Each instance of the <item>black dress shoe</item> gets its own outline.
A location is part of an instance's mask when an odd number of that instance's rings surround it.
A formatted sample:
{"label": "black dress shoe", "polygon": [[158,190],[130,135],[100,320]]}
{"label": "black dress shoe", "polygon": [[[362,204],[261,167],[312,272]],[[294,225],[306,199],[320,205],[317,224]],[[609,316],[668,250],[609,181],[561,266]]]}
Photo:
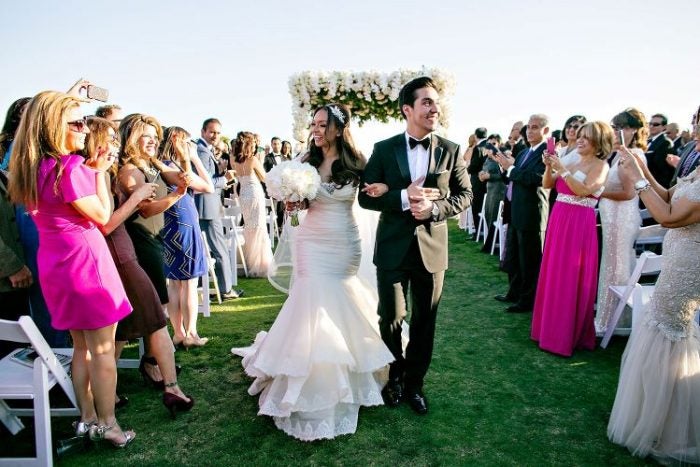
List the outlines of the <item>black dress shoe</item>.
{"label": "black dress shoe", "polygon": [[425,415],[428,411],[428,405],[426,397],[420,392],[414,392],[406,395],[406,399],[410,406],[413,411],[420,415]]}
{"label": "black dress shoe", "polygon": [[403,393],[402,387],[400,383],[395,383],[389,382],[382,391],[382,395],[385,405],[391,407],[395,407],[399,405],[402,399]]}
{"label": "black dress shoe", "polygon": [[506,295],[501,294],[499,295],[494,296],[494,299],[500,302],[509,303],[513,303],[516,301],[515,300],[506,294]]}
{"label": "black dress shoe", "polygon": [[516,304],[507,307],[505,311],[509,313],[528,313],[532,311],[531,309],[523,307],[523,306]]}

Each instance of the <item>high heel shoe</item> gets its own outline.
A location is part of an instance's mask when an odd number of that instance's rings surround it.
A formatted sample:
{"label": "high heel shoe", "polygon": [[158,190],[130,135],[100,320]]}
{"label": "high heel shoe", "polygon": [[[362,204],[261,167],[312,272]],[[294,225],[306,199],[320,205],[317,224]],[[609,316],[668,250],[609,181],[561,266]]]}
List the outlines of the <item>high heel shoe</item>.
{"label": "high heel shoe", "polygon": [[[94,424],[89,431],[89,437],[93,442],[106,441],[110,443],[113,447],[121,449],[125,447],[133,441],[137,435],[132,431],[125,431],[118,427],[118,426],[116,422],[110,426]],[[106,438],[105,434],[109,431],[115,428],[117,426],[125,440],[121,443],[115,440]]]}
{"label": "high heel shoe", "polygon": [[188,336],[183,340],[183,345],[188,351],[192,347],[202,347],[208,343],[209,339],[207,338],[202,338],[198,336],[194,336],[192,337]]}
{"label": "high heel shoe", "polygon": [[175,419],[178,410],[183,412],[191,410],[194,405],[194,400],[192,396],[186,395],[189,401],[175,394],[167,392],[163,392],[163,403],[170,413],[172,418]]}
{"label": "high heel shoe", "polygon": [[97,420],[87,422],[79,421],[73,421],[72,425],[75,431],[75,436],[81,438],[87,436],[89,432],[91,427],[97,425]]}
{"label": "high heel shoe", "polygon": [[157,361],[152,357],[148,357],[144,355],[141,359],[138,369],[145,383],[148,384],[150,383],[155,389],[163,390],[165,386],[164,385],[164,380],[157,381],[152,378],[145,369],[145,365],[148,364],[153,366],[157,366]]}

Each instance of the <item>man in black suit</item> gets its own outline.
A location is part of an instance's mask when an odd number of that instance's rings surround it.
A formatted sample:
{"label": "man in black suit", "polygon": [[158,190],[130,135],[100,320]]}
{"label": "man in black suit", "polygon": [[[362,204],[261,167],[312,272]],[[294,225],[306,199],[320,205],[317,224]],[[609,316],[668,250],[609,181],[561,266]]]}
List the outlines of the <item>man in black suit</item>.
{"label": "man in black suit", "polygon": [[[399,93],[399,106],[407,124],[405,132],[376,144],[365,169],[363,180],[365,184],[384,183],[390,190],[379,198],[364,189],[358,197],[361,207],[381,212],[377,230],[374,260],[376,266],[379,297],[378,313],[381,336],[396,359],[390,366],[389,381],[382,394],[388,406],[397,406],[404,397],[416,413],[425,414],[428,410],[427,401],[423,393],[423,382],[431,360],[437,309],[441,296],[448,255],[447,242],[448,234],[446,218],[456,215],[469,206],[472,196],[468,173],[458,145],[434,134],[440,112],[439,97],[434,83],[429,77],[421,77],[408,82]],[[409,341],[404,359],[401,342],[401,324],[406,314],[407,293],[411,291],[411,316]]]}
{"label": "man in black suit", "polygon": [[545,167],[541,157],[546,146],[544,140],[549,131],[547,115],[537,114],[530,117],[526,131],[527,139],[531,147],[520,152],[515,158],[499,153],[497,159],[505,173],[506,187],[506,203],[510,204],[504,267],[509,274],[509,289],[507,294],[494,297],[500,301],[513,303],[505,311],[517,313],[532,311],[539,274],[549,209],[548,191],[541,186]]}
{"label": "man in black suit", "polygon": [[687,176],[700,165],[700,126],[696,126],[695,131],[695,140],[690,142],[685,146],[683,148],[671,182],[671,186],[676,184],[678,178]]}
{"label": "man in black suit", "polygon": [[662,114],[656,114],[651,117],[649,124],[649,132],[650,136],[648,148],[645,154],[649,170],[659,184],[666,188],[670,188],[670,183],[674,173],[674,168],[666,161],[667,155],[673,152],[673,143],[665,134],[668,122],[666,116]]}
{"label": "man in black suit", "polygon": [[468,174],[469,172],[473,195],[472,208],[475,217],[481,211],[483,202],[486,195],[486,182],[479,179],[479,173],[483,170],[483,166],[486,159],[485,145],[487,144],[487,128],[481,127],[476,129],[474,134],[477,139],[477,143],[474,147],[467,169]]}
{"label": "man in black suit", "polygon": [[290,160],[289,158],[282,155],[281,152],[282,143],[280,138],[275,136],[271,140],[271,152],[267,154],[264,159],[263,165],[265,172],[269,172],[273,167],[284,161]]}

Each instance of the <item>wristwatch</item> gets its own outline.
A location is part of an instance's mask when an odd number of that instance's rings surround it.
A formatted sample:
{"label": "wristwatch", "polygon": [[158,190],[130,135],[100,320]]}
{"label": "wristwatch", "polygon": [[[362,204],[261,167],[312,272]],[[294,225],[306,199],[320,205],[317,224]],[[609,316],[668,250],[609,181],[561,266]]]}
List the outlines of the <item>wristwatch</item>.
{"label": "wristwatch", "polygon": [[637,194],[650,188],[650,182],[646,179],[643,178],[634,183],[634,188]]}
{"label": "wristwatch", "polygon": [[436,222],[439,214],[439,209],[436,203],[433,203],[431,214],[432,216],[432,220]]}

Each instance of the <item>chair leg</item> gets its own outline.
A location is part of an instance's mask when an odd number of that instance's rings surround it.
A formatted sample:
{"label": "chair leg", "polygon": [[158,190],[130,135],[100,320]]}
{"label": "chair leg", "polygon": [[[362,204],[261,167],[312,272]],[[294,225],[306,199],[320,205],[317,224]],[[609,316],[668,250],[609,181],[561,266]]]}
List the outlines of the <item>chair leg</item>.
{"label": "chair leg", "polygon": [[50,410],[48,383],[48,372],[46,366],[42,363],[34,363],[34,386],[35,390],[34,409],[35,434],[37,465],[53,466],[53,453],[51,429]]}

